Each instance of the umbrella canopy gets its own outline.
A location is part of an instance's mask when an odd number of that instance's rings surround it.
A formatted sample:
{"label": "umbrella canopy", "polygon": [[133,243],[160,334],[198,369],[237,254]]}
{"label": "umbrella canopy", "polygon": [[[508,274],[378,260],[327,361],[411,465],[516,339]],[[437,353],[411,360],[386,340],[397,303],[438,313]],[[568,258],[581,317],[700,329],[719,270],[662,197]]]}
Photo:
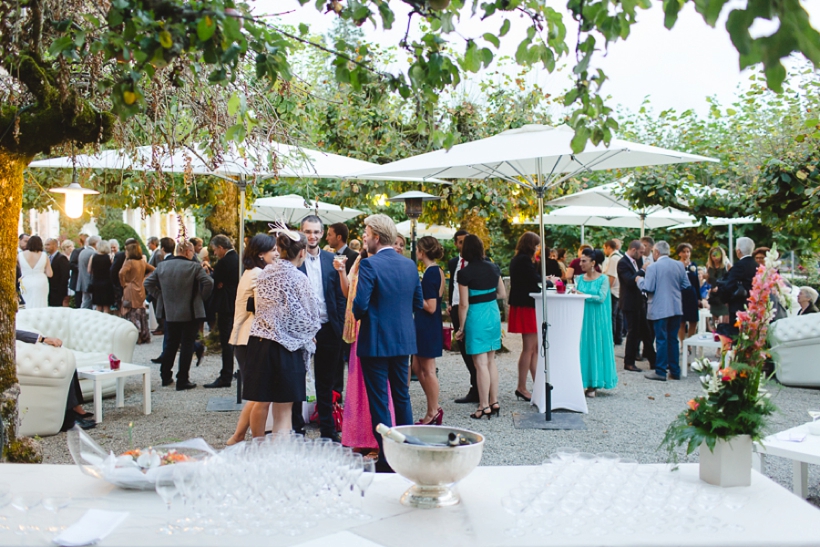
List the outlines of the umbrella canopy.
{"label": "umbrella canopy", "polygon": [[[544,224],[553,225],[564,225],[595,226],[625,228],[645,228],[654,229],[668,227],[679,223],[693,220],[693,216],[672,208],[659,209],[645,216],[641,215],[626,208],[616,206],[602,207],[580,206],[575,205],[556,209],[543,216]],[[538,219],[533,219],[522,222],[526,224],[538,224]]]}
{"label": "umbrella canopy", "polygon": [[280,196],[260,198],[255,201],[245,219],[253,221],[272,221],[281,220],[290,225],[296,224],[309,214],[316,214],[326,224],[332,224],[338,222],[344,222],[365,213],[351,208],[342,208],[336,205],[317,201],[310,202],[298,195],[292,194]]}
{"label": "umbrella canopy", "polygon": [[[438,225],[431,225],[423,223],[417,223],[416,228],[416,235],[420,237],[431,236],[440,240],[448,240],[454,237],[456,229],[454,228]],[[396,226],[398,233],[405,237],[411,237],[411,220],[407,220],[396,224]]]}
{"label": "umbrella canopy", "polygon": [[[713,226],[728,226],[728,242],[730,253],[732,252],[734,245],[734,235],[733,228],[735,225],[750,224],[757,224],[761,222],[760,219],[753,217],[742,217],[729,219],[725,218],[707,217],[706,220],[706,225]],[[695,222],[691,222],[689,223],[679,224],[668,228],[672,230],[698,227],[702,224]]]}

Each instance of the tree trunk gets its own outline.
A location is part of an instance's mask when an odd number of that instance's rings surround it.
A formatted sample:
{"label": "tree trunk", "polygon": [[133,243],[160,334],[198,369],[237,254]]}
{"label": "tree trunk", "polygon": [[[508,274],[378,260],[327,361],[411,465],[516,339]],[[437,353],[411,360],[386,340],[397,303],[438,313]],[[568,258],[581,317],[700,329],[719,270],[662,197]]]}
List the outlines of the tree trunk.
{"label": "tree trunk", "polygon": [[20,448],[20,443],[17,439],[19,386],[17,382],[14,327],[16,322],[17,303],[16,290],[16,273],[18,240],[17,235],[17,226],[22,203],[23,171],[33,158],[9,153],[0,148],[0,202],[4,211],[0,214],[0,415],[5,426],[7,439],[6,456],[9,460],[18,461],[16,450]]}

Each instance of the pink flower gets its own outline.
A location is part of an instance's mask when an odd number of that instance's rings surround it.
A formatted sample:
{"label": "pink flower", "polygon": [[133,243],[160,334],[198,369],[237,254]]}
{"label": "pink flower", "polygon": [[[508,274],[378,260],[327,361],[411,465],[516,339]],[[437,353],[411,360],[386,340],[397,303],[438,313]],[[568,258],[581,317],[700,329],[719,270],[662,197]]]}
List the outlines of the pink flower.
{"label": "pink flower", "polygon": [[734,380],[738,372],[733,368],[728,367],[718,371],[722,378],[722,381],[727,382]]}

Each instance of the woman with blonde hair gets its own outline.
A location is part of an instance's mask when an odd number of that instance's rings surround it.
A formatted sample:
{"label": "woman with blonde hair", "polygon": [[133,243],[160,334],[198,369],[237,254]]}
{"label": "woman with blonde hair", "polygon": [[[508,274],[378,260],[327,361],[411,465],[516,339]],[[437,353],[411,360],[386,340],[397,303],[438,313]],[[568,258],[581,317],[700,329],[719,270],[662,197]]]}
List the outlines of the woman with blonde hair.
{"label": "woman with blonde hair", "polygon": [[706,276],[707,283],[711,286],[707,300],[712,318],[713,323],[728,323],[729,308],[727,303],[722,302],[718,296],[718,282],[726,276],[731,268],[731,264],[728,259],[725,251],[720,245],[715,245],[710,250],[706,264],[707,278]]}

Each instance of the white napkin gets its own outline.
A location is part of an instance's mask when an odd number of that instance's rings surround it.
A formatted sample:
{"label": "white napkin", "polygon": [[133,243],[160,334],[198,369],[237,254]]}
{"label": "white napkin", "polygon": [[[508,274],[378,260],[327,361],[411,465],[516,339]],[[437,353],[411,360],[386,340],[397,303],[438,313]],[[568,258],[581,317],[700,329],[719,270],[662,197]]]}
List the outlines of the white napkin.
{"label": "white napkin", "polygon": [[77,547],[96,543],[108,535],[128,517],[129,512],[119,512],[90,509],[78,521],[52,540],[56,544],[66,547]]}
{"label": "white napkin", "polygon": [[776,439],[782,441],[799,442],[803,442],[807,438],[807,434],[805,432],[793,431],[785,431],[776,434]]}

